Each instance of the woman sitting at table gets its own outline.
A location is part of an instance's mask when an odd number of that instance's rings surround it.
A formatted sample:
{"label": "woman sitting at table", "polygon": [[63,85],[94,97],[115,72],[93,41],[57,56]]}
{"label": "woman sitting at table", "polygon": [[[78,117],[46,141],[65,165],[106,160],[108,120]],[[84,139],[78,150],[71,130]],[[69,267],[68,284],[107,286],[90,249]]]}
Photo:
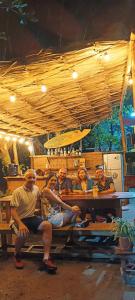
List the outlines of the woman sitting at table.
{"label": "woman sitting at table", "polygon": [[58,198],[58,200],[54,202],[54,201],[46,199],[46,197],[44,196],[46,189],[50,189],[51,190],[57,194],[55,190],[57,179],[57,177],[55,173],[50,173],[46,179],[46,183],[44,188],[43,186],[42,193],[41,208],[43,217],[51,223],[55,228],[64,226],[65,225],[70,223],[75,222],[76,218],[80,213],[80,210],[78,206],[72,206],[72,207],[68,205]]}
{"label": "woman sitting at table", "polygon": [[78,174],[77,179],[75,183],[73,183],[72,190],[73,188],[73,192],[75,192],[79,193],[92,191],[93,186],[93,182],[91,178],[89,176],[86,168],[82,167],[81,166],[78,170]]}

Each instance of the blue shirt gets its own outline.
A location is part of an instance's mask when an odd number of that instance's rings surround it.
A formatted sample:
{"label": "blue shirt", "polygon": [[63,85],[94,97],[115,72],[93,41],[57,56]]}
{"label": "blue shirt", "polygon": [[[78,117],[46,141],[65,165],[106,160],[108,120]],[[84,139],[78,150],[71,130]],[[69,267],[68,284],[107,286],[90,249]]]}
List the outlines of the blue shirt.
{"label": "blue shirt", "polygon": [[[92,179],[88,178],[90,179],[87,179],[86,184],[87,187],[86,190],[89,190],[93,188],[93,183]],[[82,190],[82,187],[81,182],[76,182],[73,186],[73,190]]]}
{"label": "blue shirt", "polygon": [[58,191],[65,190],[71,191],[72,189],[72,182],[70,178],[64,178],[64,179],[60,184],[58,180],[57,181],[55,189]]}

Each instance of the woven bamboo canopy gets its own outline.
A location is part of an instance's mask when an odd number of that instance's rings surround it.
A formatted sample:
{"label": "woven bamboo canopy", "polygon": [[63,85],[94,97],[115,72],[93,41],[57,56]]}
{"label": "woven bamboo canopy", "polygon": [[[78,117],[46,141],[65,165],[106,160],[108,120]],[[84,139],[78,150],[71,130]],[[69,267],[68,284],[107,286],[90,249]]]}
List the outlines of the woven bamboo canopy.
{"label": "woven bamboo canopy", "polygon": [[[125,41],[111,41],[109,42],[98,42],[85,48],[64,53],[53,53],[50,51],[41,51],[40,53],[25,57],[22,61],[0,62],[0,129],[7,132],[31,137],[51,132],[55,132],[70,128],[76,128],[99,122],[101,120],[106,118],[111,115],[112,107],[119,104],[126,72],[129,42]],[[13,104],[8,100],[11,95],[16,95],[16,100]],[[72,71],[78,72],[78,79],[72,79]],[[46,85],[48,91],[42,94],[41,85]],[[110,59],[103,59],[109,55]]]}

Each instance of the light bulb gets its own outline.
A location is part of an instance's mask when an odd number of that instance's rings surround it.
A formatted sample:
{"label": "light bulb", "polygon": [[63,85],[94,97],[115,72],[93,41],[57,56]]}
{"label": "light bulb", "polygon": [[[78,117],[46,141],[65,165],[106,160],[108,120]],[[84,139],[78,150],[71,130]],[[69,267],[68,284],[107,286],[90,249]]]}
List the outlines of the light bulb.
{"label": "light bulb", "polygon": [[23,137],[19,139],[19,143],[22,144],[24,143],[25,139]]}
{"label": "light bulb", "polygon": [[106,51],[103,56],[103,57],[105,61],[109,61],[110,60],[110,56]]}
{"label": "light bulb", "polygon": [[29,146],[31,144],[29,143],[31,142],[27,141],[26,140],[25,145]]}
{"label": "light bulb", "polygon": [[5,140],[8,141],[10,141],[11,137],[10,139],[10,136],[5,136]]}
{"label": "light bulb", "polygon": [[16,100],[16,96],[15,95],[11,95],[10,98],[10,102],[14,103]]}
{"label": "light bulb", "polygon": [[42,85],[41,87],[41,91],[44,93],[47,92],[47,86],[46,85]]}
{"label": "light bulb", "polygon": [[12,139],[13,141],[17,141],[17,137],[13,137]]}
{"label": "light bulb", "polygon": [[28,145],[28,149],[31,154],[33,151],[33,145],[30,145],[29,147]]}
{"label": "light bulb", "polygon": [[131,115],[131,117],[135,117],[135,112],[132,112]]}
{"label": "light bulb", "polygon": [[78,73],[75,71],[73,71],[72,76],[73,79],[77,79],[78,77]]}
{"label": "light bulb", "polygon": [[128,84],[131,85],[133,84],[133,79],[131,77],[128,81]]}

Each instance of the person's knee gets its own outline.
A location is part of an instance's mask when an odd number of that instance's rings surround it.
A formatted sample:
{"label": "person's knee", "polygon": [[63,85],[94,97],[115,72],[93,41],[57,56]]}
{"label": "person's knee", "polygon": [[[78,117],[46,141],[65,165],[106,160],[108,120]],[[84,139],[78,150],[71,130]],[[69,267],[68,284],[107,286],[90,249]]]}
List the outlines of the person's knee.
{"label": "person's knee", "polygon": [[47,221],[44,221],[40,224],[39,228],[40,230],[45,231],[51,231],[52,229],[52,224]]}

